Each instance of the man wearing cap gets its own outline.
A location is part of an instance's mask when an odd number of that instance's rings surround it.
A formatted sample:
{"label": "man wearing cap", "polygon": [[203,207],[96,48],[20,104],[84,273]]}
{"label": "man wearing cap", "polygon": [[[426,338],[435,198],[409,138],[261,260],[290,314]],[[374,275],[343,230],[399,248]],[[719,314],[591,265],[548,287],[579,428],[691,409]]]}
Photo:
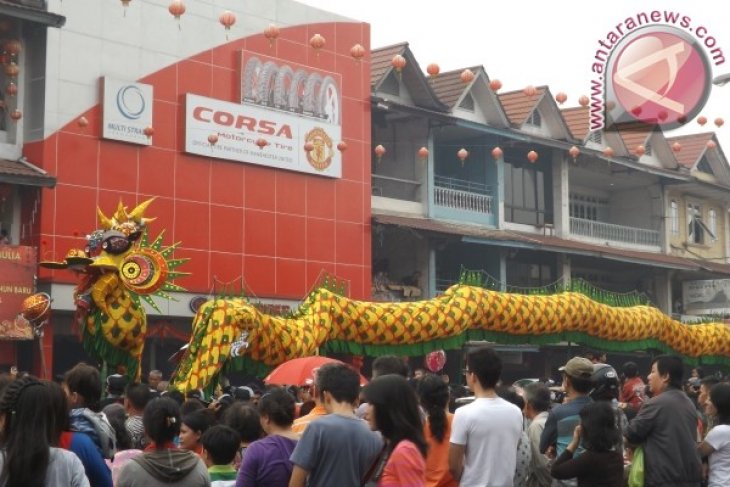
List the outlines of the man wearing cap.
{"label": "man wearing cap", "polygon": [[[559,369],[563,375],[562,387],[566,393],[564,403],[551,410],[546,421],[540,440],[540,453],[546,453],[553,448],[557,456],[561,455],[571,441],[575,428],[580,422],[579,414],[584,407],[592,402],[588,395],[592,388],[593,362],[583,357],[574,357]],[[583,450],[581,445],[574,454],[578,456]],[[567,485],[575,485],[575,482],[563,481]]]}
{"label": "man wearing cap", "polygon": [[106,392],[107,394],[105,398],[101,400],[100,405],[102,409],[108,405],[116,403],[120,404],[124,404],[124,392],[127,385],[127,380],[123,375],[117,374],[112,374],[107,377],[106,382]]}

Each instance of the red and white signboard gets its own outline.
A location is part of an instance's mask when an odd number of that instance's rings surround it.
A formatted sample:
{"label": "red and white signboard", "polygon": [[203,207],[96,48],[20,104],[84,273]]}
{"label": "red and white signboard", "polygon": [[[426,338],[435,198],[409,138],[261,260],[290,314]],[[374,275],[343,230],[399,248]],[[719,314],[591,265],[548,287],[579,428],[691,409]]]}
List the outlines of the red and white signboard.
{"label": "red and white signboard", "polygon": [[19,316],[24,299],[34,293],[34,278],[37,265],[35,255],[35,249],[31,247],[19,246],[6,246],[0,245],[0,340],[33,339],[32,331],[28,322]]}
{"label": "red and white signboard", "polygon": [[336,147],[341,140],[341,84],[339,75],[311,69],[303,66],[283,63],[279,60],[242,51],[241,104],[234,103],[188,94],[186,98],[186,152],[205,156],[279,168],[337,178],[341,177],[341,153]]}
{"label": "red and white signboard", "polygon": [[[272,110],[229,102],[188,94],[186,98],[186,152],[211,157],[279,168],[337,178],[341,177],[341,155],[336,147],[341,137],[341,127],[337,125]],[[211,141],[210,135],[216,136]]]}

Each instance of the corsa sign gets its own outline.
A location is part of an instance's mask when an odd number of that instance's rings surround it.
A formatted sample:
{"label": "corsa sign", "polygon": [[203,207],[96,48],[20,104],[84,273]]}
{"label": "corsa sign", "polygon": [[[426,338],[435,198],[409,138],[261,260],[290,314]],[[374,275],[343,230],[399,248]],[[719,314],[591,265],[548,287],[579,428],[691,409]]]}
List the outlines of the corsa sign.
{"label": "corsa sign", "polygon": [[[337,124],[258,107],[227,102],[195,95],[186,94],[186,134],[185,152],[203,156],[261,165],[337,178],[341,177],[341,153],[331,147],[341,139],[341,127]],[[314,143],[314,149],[309,153],[304,149],[308,141]],[[209,136],[217,135],[216,143],[211,143]],[[259,145],[261,139],[266,140],[266,145]]]}
{"label": "corsa sign", "polygon": [[246,51],[241,51],[241,73],[240,104],[188,94],[186,100],[185,152],[203,156],[261,165],[336,178],[341,177],[342,156],[337,147],[342,135],[341,78],[339,74],[327,72]]}

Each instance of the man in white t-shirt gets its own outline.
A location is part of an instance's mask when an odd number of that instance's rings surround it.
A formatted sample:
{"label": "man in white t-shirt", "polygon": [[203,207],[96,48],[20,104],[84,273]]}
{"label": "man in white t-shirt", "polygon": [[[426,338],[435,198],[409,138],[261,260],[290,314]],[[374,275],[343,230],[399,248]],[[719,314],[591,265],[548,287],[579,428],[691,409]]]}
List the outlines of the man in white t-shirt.
{"label": "man in white t-shirt", "polygon": [[502,362],[498,355],[489,347],[480,347],[470,351],[467,356],[467,367],[465,371],[467,386],[475,393],[475,401],[456,410],[453,420],[450,440],[449,459],[449,470],[461,487],[512,487],[516,463],[517,446],[522,432],[523,420],[522,413],[518,407],[498,397],[495,391],[502,369]]}

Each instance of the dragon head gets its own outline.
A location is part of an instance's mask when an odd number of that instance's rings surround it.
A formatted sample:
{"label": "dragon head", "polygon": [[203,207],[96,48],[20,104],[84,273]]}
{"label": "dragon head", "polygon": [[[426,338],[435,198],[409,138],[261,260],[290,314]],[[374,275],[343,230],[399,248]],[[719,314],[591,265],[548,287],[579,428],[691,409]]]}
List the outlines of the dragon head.
{"label": "dragon head", "polygon": [[148,241],[147,224],[154,219],[143,216],[154,198],[141,203],[130,212],[121,202],[110,218],[97,208],[100,227],[86,237],[85,250],[71,249],[63,262],[42,262],[41,266],[56,269],[68,268],[77,272],[80,278],[74,294],[76,308],[76,321],[82,330],[82,339],[88,352],[111,365],[125,365],[131,375],[137,373],[146,334],[146,317],[141,301],[145,301],[153,308],[159,312],[152,295],[172,299],[165,291],[185,290],[169,281],[186,274],[173,270],[187,259],[170,259],[177,245],[162,248],[163,231],[152,243]]}

